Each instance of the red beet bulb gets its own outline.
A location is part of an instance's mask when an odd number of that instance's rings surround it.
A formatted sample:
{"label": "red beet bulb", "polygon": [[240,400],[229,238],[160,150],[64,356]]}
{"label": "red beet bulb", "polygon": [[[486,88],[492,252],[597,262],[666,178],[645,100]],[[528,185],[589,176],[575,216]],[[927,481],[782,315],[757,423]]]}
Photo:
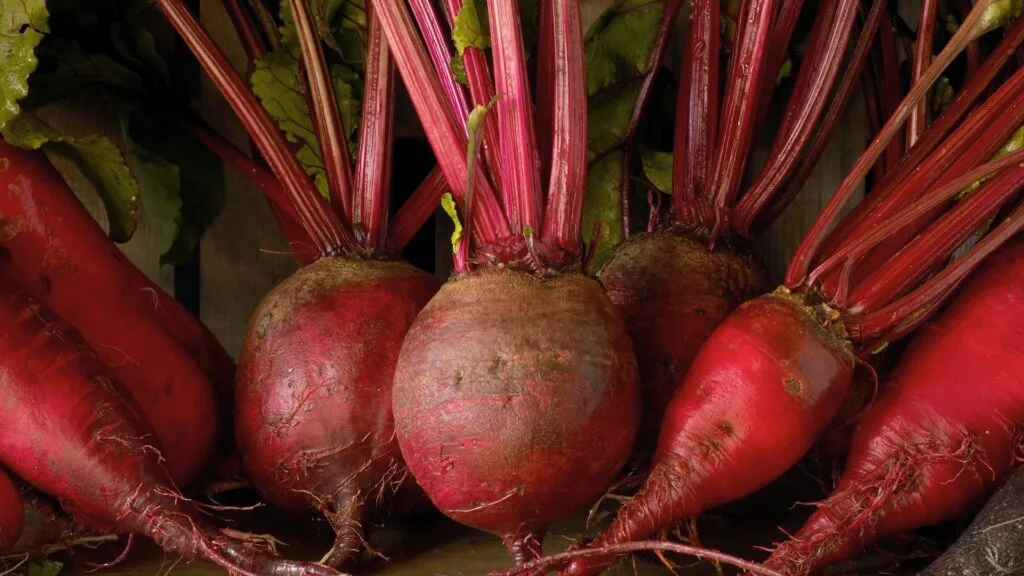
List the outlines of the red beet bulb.
{"label": "red beet bulb", "polygon": [[[362,553],[366,526],[388,512],[418,505],[425,500],[409,476],[400,454],[393,427],[391,392],[395,364],[406,330],[441,283],[432,276],[396,259],[401,246],[390,241],[397,236],[406,239],[423,221],[399,215],[400,226],[388,233],[395,75],[376,11],[369,9],[365,34],[365,74],[358,156],[353,164],[320,37],[309,0],[293,0],[284,5],[294,23],[312,121],[323,154],[330,201],[325,203],[270,116],[180,0],[158,0],[159,5],[241,119],[281,186],[263,186],[268,194],[283,194],[311,243],[313,260],[267,294],[253,313],[239,360],[235,393],[235,439],[253,487],[271,503],[289,510],[315,509],[327,516],[337,536],[322,562],[336,568],[351,563]],[[430,180],[413,195],[410,213],[423,214],[422,203],[438,202],[439,187]]]}
{"label": "red beet bulb", "polygon": [[[519,11],[515,2],[492,0],[487,3],[493,59],[472,46],[463,52],[473,110],[451,75],[446,45],[435,41],[443,21],[428,2],[403,3],[380,0],[374,4],[417,113],[455,199],[447,207],[465,228],[453,240],[455,273],[417,317],[403,344],[395,374],[394,403],[397,438],[409,469],[434,504],[450,518],[501,536],[517,564],[538,556],[543,535],[553,522],[595,501],[619,473],[632,449],[640,413],[635,360],[624,325],[598,281],[581,273],[580,225],[586,175],[586,97],[578,1],[560,0],[542,3],[536,104],[531,101]],[[461,2],[445,2],[449,17],[454,17]],[[550,179],[542,185],[541,164],[551,166]],[[533,111],[551,121],[535,126]]]}

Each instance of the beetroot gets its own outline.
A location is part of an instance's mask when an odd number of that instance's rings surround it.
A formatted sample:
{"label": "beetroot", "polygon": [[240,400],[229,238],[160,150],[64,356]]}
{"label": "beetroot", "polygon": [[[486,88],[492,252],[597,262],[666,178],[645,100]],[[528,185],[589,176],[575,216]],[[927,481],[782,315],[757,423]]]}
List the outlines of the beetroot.
{"label": "beetroot", "polygon": [[[481,269],[449,281],[416,319],[403,345],[395,377],[394,406],[398,438],[409,468],[439,509],[459,522],[501,535],[518,559],[526,559],[536,534],[543,534],[551,524],[601,496],[628,458],[640,415],[635,396],[636,367],[622,322],[596,282],[577,273],[568,273],[546,280],[508,269]],[[598,445],[600,450],[584,450],[580,447]]]}
{"label": "beetroot", "polygon": [[[365,76],[358,158],[353,167],[332,81],[309,0],[292,0],[284,7],[295,33],[283,39],[294,44],[279,48],[299,53],[312,122],[322,151],[330,202],[325,202],[269,115],[180,0],[158,0],[158,4],[198,58],[245,125],[276,177],[294,212],[312,244],[313,261],[266,295],[253,314],[239,361],[235,393],[235,437],[253,487],[274,504],[291,509],[314,508],[324,513],[336,531],[336,540],[322,561],[336,567],[351,562],[362,552],[364,525],[395,504],[421,496],[410,481],[394,440],[391,410],[392,376],[403,336],[419,310],[436,291],[439,283],[434,277],[398,261],[388,233],[395,74],[376,11],[368,10],[365,39]],[[439,200],[435,177],[417,191],[415,213],[422,214],[418,204]],[[402,226],[417,227],[416,218],[406,217]],[[409,228],[393,231],[408,239]]]}
{"label": "beetroot", "polygon": [[[642,538],[715,505],[739,498],[778,478],[812,447],[838,412],[850,386],[856,359],[899,339],[925,322],[953,293],[967,274],[1024,226],[1024,209],[1016,208],[959,259],[950,257],[972,234],[1009,207],[1024,184],[1024,151],[1019,150],[982,164],[977,149],[989,146],[985,139],[969,140],[967,157],[979,157],[979,163],[961,165],[946,181],[915,200],[906,192],[931,175],[920,169],[891,188],[895,211],[831,251],[822,250],[820,232],[834,229],[839,208],[884,150],[909,112],[962,47],[991,24],[979,19],[987,5],[977,3],[971,18],[923,75],[858,162],[802,242],[787,271],[787,284],[774,293],[739,306],[707,339],[668,408],[647,482],[635,498],[624,504],[614,522],[591,546],[596,550]],[[972,129],[965,124],[948,135],[951,125],[935,122],[918,143],[936,141],[935,155],[959,144]],[[573,575],[594,574],[616,560],[613,555],[575,560],[564,573]],[[887,254],[883,264],[862,277],[856,274],[861,254]],[[904,233],[909,226],[920,230],[907,245],[876,251],[894,234]],[[1020,70],[988,98],[997,101],[1015,90],[1024,70]],[[823,285],[817,280],[838,267],[838,285]],[[864,291],[879,297],[867,304],[851,297]],[[950,202],[975,182],[981,184],[957,203]],[[808,274],[805,267],[809,262],[818,265]],[[1009,108],[999,114],[1021,113]],[[935,157],[924,154],[919,163]]]}
{"label": "beetroot", "polygon": [[[664,216],[655,208],[647,234],[625,241],[598,274],[626,322],[634,343],[644,394],[644,417],[636,453],[642,464],[655,447],[665,409],[707,336],[739,304],[770,289],[763,264],[748,251],[747,244],[783,210],[805,183],[847,106],[878,22],[878,13],[872,15],[846,65],[844,78],[840,77],[857,10],[857,2],[805,3],[814,18],[813,31],[767,161],[747,186],[741,177],[753,154],[753,134],[763,123],[773,97],[782,92],[776,76],[786,57],[804,2],[747,2],[738,14],[739,34],[733,45],[723,46],[720,27],[728,6],[716,0],[698,0],[692,4],[690,25],[680,65],[681,81],[676,110],[672,172],[672,210]],[[680,4],[666,1],[664,19],[674,18]],[[720,70],[720,51],[729,51],[727,70]],[[662,54],[654,53],[651,61],[656,64]],[[669,34],[672,27],[662,27],[662,34]]]}
{"label": "beetroot", "polygon": [[[746,496],[786,472],[807,450],[811,442],[821,434],[840,405],[852,379],[855,359],[851,345],[839,334],[828,328],[828,310],[809,306],[799,295],[779,293],[763,296],[740,305],[709,337],[667,410],[652,467],[640,492],[621,507],[612,525],[589,546],[598,548],[642,539],[673,526],[680,519],[696,515],[705,510]],[[614,557],[586,558],[573,562],[564,574],[595,574],[618,560]]]}
{"label": "beetroot", "polygon": [[[412,474],[434,504],[453,519],[500,535],[518,564],[538,554],[544,531],[556,520],[589,504],[605,490],[629,457],[640,413],[636,366],[625,327],[598,281],[581,274],[581,221],[586,172],[586,99],[579,3],[573,0],[542,2],[537,57],[537,103],[531,102],[520,13],[515,2],[487,1],[492,59],[474,45],[460,50],[474,107],[470,112],[465,93],[453,78],[442,19],[428,2],[403,3],[381,0],[373,2],[417,113],[456,201],[444,207],[460,221],[453,242],[455,275],[425,307],[408,332],[396,368],[393,402],[399,446]],[[446,2],[447,16],[454,19],[462,2]]]}
{"label": "beetroot", "polygon": [[1019,426],[1024,420],[1024,351],[1021,344],[1024,322],[1016,312],[1024,305],[1024,238],[1017,238],[991,257],[941,314],[919,331],[899,361],[881,398],[861,419],[854,434],[845,472],[831,496],[821,503],[802,529],[777,548],[765,565],[788,576],[811,574],[832,563],[849,558],[877,539],[949,519],[978,501],[1008,477],[1012,466],[1022,457]]}
{"label": "beetroot", "polygon": [[236,437],[253,485],[269,501],[284,508],[300,510],[312,504],[326,515],[338,535],[332,554],[348,556],[361,550],[362,529],[378,505],[387,505],[395,491],[412,489],[395,440],[391,416],[391,386],[394,368],[405,331],[439,286],[439,280],[403,262],[322,258],[278,285],[261,302],[254,313],[239,361],[239,381],[236,396]]}
{"label": "beetroot", "polygon": [[238,574],[330,574],[335,572],[323,566],[286,562],[266,555],[242,542],[227,537],[205,522],[197,507],[174,490],[171,478],[160,463],[160,444],[129,395],[71,327],[5,275],[0,278],[0,356],[3,360],[0,394],[5,400],[0,407],[0,461],[23,479],[56,499],[81,522],[112,532],[130,532],[148,536],[167,551],[191,558],[204,558]]}
{"label": "beetroot", "polygon": [[[621,245],[598,274],[611,300],[618,308],[629,330],[639,368],[643,405],[641,440],[652,443],[657,439],[664,413],[678,384],[686,375],[693,359],[708,336],[735,306],[766,291],[768,287],[767,274],[757,259],[743,250],[723,247],[710,252],[704,242],[677,228],[669,228],[657,232],[634,236]],[[653,445],[637,447],[641,451],[653,449]]]}
{"label": "beetroot", "polygon": [[[80,331],[118,379],[130,389],[163,444],[168,468],[177,485],[184,486],[195,480],[215,449],[219,422],[215,383],[230,391],[231,361],[223,361],[222,348],[207,339],[208,331],[180,305],[131,264],[114,243],[110,241],[42,152],[17,149],[0,139],[0,212],[4,243],[1,264],[5,270]],[[212,382],[213,374],[229,381]]]}

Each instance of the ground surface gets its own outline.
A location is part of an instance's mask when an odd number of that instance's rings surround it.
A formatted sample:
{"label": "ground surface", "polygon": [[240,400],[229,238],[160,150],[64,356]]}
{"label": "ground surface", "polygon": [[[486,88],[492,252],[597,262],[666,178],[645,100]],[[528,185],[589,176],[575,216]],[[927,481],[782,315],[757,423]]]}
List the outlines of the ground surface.
{"label": "ground surface", "polygon": [[[370,540],[371,546],[389,560],[369,555],[353,574],[380,576],[479,576],[510,567],[510,561],[498,538],[459,525],[437,515],[374,530]],[[755,561],[764,558],[765,552],[758,546],[767,546],[781,537],[778,526],[794,530],[810,510],[805,506],[793,507],[791,493],[808,491],[807,476],[793,472],[790,481],[783,480],[752,498],[702,517],[699,526],[699,537],[704,545]],[[286,518],[267,512],[245,512],[244,527],[251,532],[272,533],[286,544],[279,547],[280,555],[291,558],[317,560],[331,542],[326,526],[308,517]],[[167,556],[151,544],[139,539],[124,563],[102,570],[103,575],[211,576],[225,574],[220,569],[201,562],[175,564],[176,557]],[[580,538],[594,535],[595,530],[586,528],[584,513],[555,526],[545,541],[545,553],[560,552]],[[652,555],[642,555],[610,569],[608,576],[646,575],[659,576],[673,574]],[[710,576],[718,574],[713,565],[675,556],[677,576]],[[87,574],[90,561],[101,562],[116,557],[124,542],[109,546],[96,556],[79,558],[64,574]],[[903,571],[868,562],[862,564],[858,574],[914,574],[915,570]],[[610,503],[596,515],[597,526],[605,526],[614,512],[614,503]],[[738,572],[726,569],[725,574],[732,575]]]}

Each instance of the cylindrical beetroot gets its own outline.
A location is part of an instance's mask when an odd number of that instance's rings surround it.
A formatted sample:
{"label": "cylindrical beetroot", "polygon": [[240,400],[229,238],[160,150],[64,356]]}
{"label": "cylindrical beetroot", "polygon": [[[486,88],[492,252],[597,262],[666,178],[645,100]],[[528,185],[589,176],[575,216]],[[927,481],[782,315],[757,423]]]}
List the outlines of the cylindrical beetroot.
{"label": "cylindrical beetroot", "polygon": [[943,521],[967,509],[1007,477],[1012,465],[1024,455],[1020,428],[1024,420],[1024,326],[1019,312],[1024,304],[1024,237],[1020,237],[989,258],[942,313],[920,330],[907,347],[878,402],[867,411],[854,432],[846,470],[833,493],[792,539],[780,545],[766,564],[788,576],[810,574],[831,563],[850,558],[875,539]]}
{"label": "cylindrical beetroot", "polygon": [[705,340],[736,306],[769,290],[767,275],[762,264],[751,254],[722,244],[713,250],[708,250],[707,241],[676,226],[658,232],[635,236],[620,246],[598,275],[627,325],[637,359],[643,403],[643,414],[637,446],[639,456],[648,455],[655,446],[665,410]]}
{"label": "cylindrical beetroot", "polygon": [[129,388],[161,440],[168,469],[177,484],[184,485],[194,481],[214,449],[218,424],[217,401],[211,377],[230,377],[231,361],[201,323],[137,269],[105,234],[41,152],[21,150],[0,140],[0,239],[5,249],[5,271],[65,320],[75,326],[119,381]]}
{"label": "cylindrical beetroot", "polygon": [[[229,390],[234,381],[234,361],[202,322],[128,260],[101,229],[42,151],[19,149],[0,140],[0,186],[8,192],[0,197],[0,236],[16,256],[24,260],[24,266],[15,266],[16,278],[58,312],[63,308],[72,313],[63,286],[73,294],[88,293],[91,303],[117,303],[119,311],[130,310],[158,323],[204,370],[220,390]],[[139,321],[136,317],[123,322]]]}
{"label": "cylindrical beetroot", "polygon": [[323,257],[276,286],[254,311],[239,362],[235,409],[235,437],[254,487],[269,501],[283,508],[300,510],[313,506],[325,514],[338,535],[328,561],[331,565],[341,565],[361,551],[362,527],[380,505],[390,505],[396,491],[416,489],[407,474],[394,438],[391,403],[394,368],[405,333],[440,283],[436,278],[403,262]]}
{"label": "cylindrical beetroot", "polygon": [[88,347],[78,332],[6,276],[0,276],[0,404],[0,461],[27,482],[60,501],[63,508],[88,525],[116,533],[131,532],[150,537],[165,550],[192,559],[204,558],[236,574],[257,574],[303,576],[335,574],[325,566],[290,562],[267,556],[249,544],[227,536],[208,524],[197,507],[178,493],[160,459],[160,444],[129,394]]}
{"label": "cylindrical beetroot", "polygon": [[537,550],[539,539],[551,524],[599,498],[626,462],[633,446],[640,414],[636,366],[626,329],[598,282],[575,272],[562,273],[547,279],[506,268],[486,268],[467,273],[445,284],[417,318],[404,341],[395,376],[394,403],[396,429],[403,456],[416,479],[440,511],[459,522],[500,535],[518,561]]}
{"label": "cylindrical beetroot", "polygon": [[0,468],[0,554],[9,551],[21,535],[24,523],[24,506],[22,496],[7,474]]}
{"label": "cylindrical beetroot", "polygon": [[[591,545],[597,547],[638,540],[671,526],[676,521],[750,494],[779,477],[804,455],[837,412],[848,389],[856,362],[849,342],[829,327],[829,310],[807,305],[802,296],[776,292],[741,304],[708,338],[667,410],[650,473],[640,493],[622,506],[611,526]],[[595,574],[614,562],[614,558],[576,560],[564,574]]]}

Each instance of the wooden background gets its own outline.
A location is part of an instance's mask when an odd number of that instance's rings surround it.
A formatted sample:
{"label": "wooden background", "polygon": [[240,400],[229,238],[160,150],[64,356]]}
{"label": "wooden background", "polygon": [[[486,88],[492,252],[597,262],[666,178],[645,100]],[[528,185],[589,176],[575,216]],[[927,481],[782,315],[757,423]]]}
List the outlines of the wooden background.
{"label": "wooden background", "polygon": [[[289,255],[265,201],[256,189],[230,170],[225,170],[226,207],[201,241],[199,252],[199,308],[201,317],[232,355],[237,355],[252,311],[264,293],[297,269],[297,262]],[[867,129],[862,97],[859,89],[829,147],[800,195],[780,219],[758,240],[756,250],[769,267],[775,281],[779,281],[789,258],[803,234],[866,143]],[[150,232],[143,223],[135,237],[121,248],[129,258],[170,293],[175,293],[175,269],[161,266]],[[245,132],[209,81],[204,78],[202,84],[203,117],[214,127],[240,147],[248,147]],[[236,65],[241,67],[245,55],[218,0],[201,0],[202,21]],[[81,177],[68,167],[60,165],[80,197],[101,222],[106,223],[98,199]],[[421,130],[407,105],[397,116],[396,136],[405,139],[421,138]],[[446,221],[443,216],[437,221],[436,244],[439,248],[435,265],[439,275],[445,277],[448,264]],[[583,0],[585,27],[613,0]],[[760,144],[755,159],[755,168],[763,159],[773,134],[759,134]],[[678,60],[678,43],[665,59],[668,65]],[[395,160],[395,174],[403,171],[403,158]],[[914,20],[914,8],[907,6],[908,20]]]}

